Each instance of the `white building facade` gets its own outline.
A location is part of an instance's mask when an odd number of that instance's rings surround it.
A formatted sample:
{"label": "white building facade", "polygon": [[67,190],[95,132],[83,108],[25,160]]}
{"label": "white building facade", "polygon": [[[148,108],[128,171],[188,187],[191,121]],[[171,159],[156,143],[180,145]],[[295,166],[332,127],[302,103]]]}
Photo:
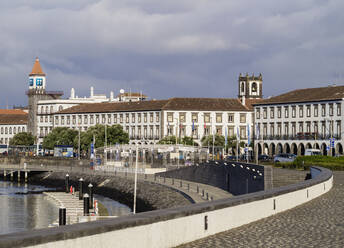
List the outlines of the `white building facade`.
{"label": "white building facade", "polygon": [[10,140],[18,133],[25,132],[27,131],[27,121],[28,117],[27,113],[21,110],[0,110],[0,144],[5,145],[9,145]]}
{"label": "white building facade", "polygon": [[[304,155],[306,149],[310,148],[319,149],[324,155],[331,154],[343,154],[343,112],[344,86],[331,86],[327,87],[295,90],[282,95],[270,98],[255,104],[254,105],[256,129],[260,131],[256,141],[259,154],[263,153],[271,155],[282,153],[292,153],[298,155]],[[332,139],[332,146],[330,141]]]}

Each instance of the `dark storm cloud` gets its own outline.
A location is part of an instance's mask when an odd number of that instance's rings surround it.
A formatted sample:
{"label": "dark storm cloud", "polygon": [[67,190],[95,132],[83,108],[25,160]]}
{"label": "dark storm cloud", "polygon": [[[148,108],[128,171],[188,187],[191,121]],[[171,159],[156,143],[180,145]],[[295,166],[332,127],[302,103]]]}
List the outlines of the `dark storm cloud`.
{"label": "dark storm cloud", "polygon": [[48,89],[62,89],[68,97],[70,88],[74,87],[79,96],[89,95],[89,86],[95,86],[96,93],[108,92],[113,89],[116,93],[122,88],[144,92],[153,98],[166,98],[176,96],[221,97],[235,97],[237,93],[237,77],[240,72],[262,72],[264,81],[264,96],[276,95],[296,88],[325,86],[330,82],[342,83],[343,73],[343,48],[344,35],[341,31],[343,20],[343,1],[297,0],[286,1],[268,0],[254,1],[214,0],[120,0],[116,1],[104,0],[35,0],[0,1],[0,55],[0,73],[2,80],[2,90],[0,94],[0,105],[11,104],[26,104],[27,99],[23,92],[27,89],[27,79],[35,57],[39,56],[44,70],[47,74]]}

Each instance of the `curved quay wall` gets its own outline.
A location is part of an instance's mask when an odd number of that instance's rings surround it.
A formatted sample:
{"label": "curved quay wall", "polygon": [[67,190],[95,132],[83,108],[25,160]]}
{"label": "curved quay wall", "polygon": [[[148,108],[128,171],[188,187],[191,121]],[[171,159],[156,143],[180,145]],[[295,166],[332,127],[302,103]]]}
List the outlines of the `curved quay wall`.
{"label": "curved quay wall", "polygon": [[63,248],[72,247],[138,247],[172,247],[199,239],[243,225],[287,210],[309,201],[329,191],[333,184],[333,176],[330,170],[318,167],[311,167],[312,179],[295,184],[270,190],[247,194],[225,199],[175,208],[146,212],[119,218],[59,227],[5,235],[0,235],[0,247],[21,247],[25,246],[44,247],[59,247]]}

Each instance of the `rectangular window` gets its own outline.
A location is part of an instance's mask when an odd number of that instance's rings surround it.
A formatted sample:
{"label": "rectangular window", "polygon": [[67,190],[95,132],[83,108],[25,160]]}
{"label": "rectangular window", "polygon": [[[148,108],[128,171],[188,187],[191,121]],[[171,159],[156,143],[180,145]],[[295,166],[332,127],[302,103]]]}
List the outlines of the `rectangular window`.
{"label": "rectangular window", "polygon": [[70,116],[67,116],[67,125],[70,125]]}
{"label": "rectangular window", "polygon": [[257,108],[256,111],[256,118],[259,119],[260,119],[260,108]]}
{"label": "rectangular window", "polygon": [[314,117],[318,117],[318,106],[316,103],[314,106]]}
{"label": "rectangular window", "polygon": [[245,139],[246,137],[246,126],[241,126],[240,129],[240,137],[241,139]]}
{"label": "rectangular window", "polygon": [[84,115],[84,124],[87,124],[88,122],[88,116],[86,115]]}
{"label": "rectangular window", "polygon": [[90,124],[94,124],[94,115],[91,115],[90,118]]}
{"label": "rectangular window", "polygon": [[167,113],[167,122],[171,123],[172,121],[173,123],[173,114],[174,113],[171,112]]}
{"label": "rectangular window", "polygon": [[75,125],[76,123],[76,116],[74,114],[72,117],[72,124]]}
{"label": "rectangular window", "polygon": [[126,114],[126,123],[129,123],[129,114]]}
{"label": "rectangular window", "polygon": [[144,123],[147,123],[147,113],[145,113],[144,116]]}
{"label": "rectangular window", "polygon": [[184,123],[186,120],[185,115],[186,117],[186,113],[179,113],[179,121],[180,123]]}
{"label": "rectangular window", "polygon": [[336,107],[337,105],[337,116],[341,116],[341,103],[337,103]]}
{"label": "rectangular window", "polygon": [[234,126],[230,126],[229,128],[228,126],[228,137],[232,137],[235,136],[234,131]]}
{"label": "rectangular window", "polygon": [[132,116],[132,123],[135,123],[135,114],[133,112],[131,116]]}
{"label": "rectangular window", "polygon": [[99,117],[100,119],[99,115],[96,115],[96,124],[99,124],[100,120]]}
{"label": "rectangular window", "polygon": [[299,105],[299,118],[303,118],[303,106],[301,105]]}
{"label": "rectangular window", "polygon": [[274,108],[275,107],[271,107],[270,110],[270,118],[273,119],[274,117],[274,111],[275,113]]}
{"label": "rectangular window", "polygon": [[296,118],[296,106],[292,106],[292,118]]}
{"label": "rectangular window", "polygon": [[275,135],[274,130],[274,124],[272,124],[274,123],[270,124],[270,135],[273,136]]}
{"label": "rectangular window", "polygon": [[159,119],[160,115],[159,112],[156,112],[156,122],[159,122],[160,121],[160,117]]}
{"label": "rectangular window", "polygon": [[45,121],[47,124],[48,120],[48,116],[45,116]]}
{"label": "rectangular window", "polygon": [[204,113],[204,122],[206,123],[210,123],[210,113]]}
{"label": "rectangular window", "polygon": [[324,104],[321,105],[321,110],[323,118],[325,115],[326,117],[326,105]]}
{"label": "rectangular window", "polygon": [[117,114],[115,114],[113,115],[114,121],[114,123],[117,123]]}
{"label": "rectangular window", "polygon": [[78,123],[79,125],[82,124],[82,115],[79,115],[78,118]]}
{"label": "rectangular window", "polygon": [[332,116],[333,116],[333,104],[331,104],[333,103],[329,104],[329,115]]}
{"label": "rectangular window", "polygon": [[65,121],[64,120],[64,116],[61,116],[61,125],[64,125]]}
{"label": "rectangular window", "polygon": [[150,113],[150,122],[152,123],[154,119],[153,117],[153,113]]}
{"label": "rectangular window", "polygon": [[107,117],[108,120],[108,124],[111,124],[111,114],[108,114]]}
{"label": "rectangular window", "polygon": [[285,118],[289,118],[289,107],[285,107]]}
{"label": "rectangular window", "polygon": [[308,105],[306,107],[306,113],[307,117],[310,117],[311,115],[311,107],[312,106]]}
{"label": "rectangular window", "polygon": [[198,121],[198,113],[192,113],[192,121],[195,123],[199,122]]}
{"label": "rectangular window", "polygon": [[228,122],[230,123],[234,123],[234,113],[229,113],[228,116]]}
{"label": "rectangular window", "polygon": [[267,108],[263,108],[263,118],[266,119],[267,117]]}
{"label": "rectangular window", "polygon": [[278,118],[281,118],[281,107],[278,107],[277,110],[278,114],[277,112]]}
{"label": "rectangular window", "polygon": [[303,133],[303,122],[299,122],[299,132],[302,133]]}
{"label": "rectangular window", "polygon": [[58,125],[58,121],[59,119],[57,115],[55,118],[55,125]]}
{"label": "rectangular window", "polygon": [[216,113],[216,122],[218,123],[222,123],[222,113]]}
{"label": "rectangular window", "polygon": [[120,114],[120,123],[123,123],[123,114]]}
{"label": "rectangular window", "polygon": [[141,113],[139,113],[138,116],[138,123],[141,123]]}
{"label": "rectangular window", "polygon": [[240,114],[240,123],[246,123],[246,114]]}

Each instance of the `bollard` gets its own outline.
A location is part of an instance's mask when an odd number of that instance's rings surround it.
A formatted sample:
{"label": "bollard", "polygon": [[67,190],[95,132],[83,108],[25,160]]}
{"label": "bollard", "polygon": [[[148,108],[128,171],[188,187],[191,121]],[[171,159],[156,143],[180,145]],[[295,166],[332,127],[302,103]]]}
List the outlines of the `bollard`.
{"label": "bollard", "polygon": [[67,173],[65,178],[65,182],[66,190],[65,189],[66,193],[69,193],[69,174]]}
{"label": "bollard", "polygon": [[86,192],[83,196],[84,204],[84,216],[88,216],[89,214],[89,196]]}
{"label": "bollard", "polygon": [[182,181],[180,181],[180,188],[182,188]]}
{"label": "bollard", "polygon": [[83,198],[83,178],[80,178],[79,181],[79,200],[82,200]]}
{"label": "bollard", "polygon": [[66,208],[64,207],[60,207],[59,210],[59,223],[60,227],[62,225],[66,225]]}
{"label": "bollard", "polygon": [[91,183],[88,185],[89,193],[89,209],[93,209],[93,185]]}
{"label": "bollard", "polygon": [[206,199],[209,200],[209,196],[207,191],[206,195]]}
{"label": "bollard", "polygon": [[202,191],[202,197],[204,197],[205,193],[203,188]]}
{"label": "bollard", "polygon": [[25,174],[25,182],[27,182],[28,178],[28,172],[26,170],[24,176]]}
{"label": "bollard", "polygon": [[190,191],[190,184],[188,182],[187,186],[187,190]]}

